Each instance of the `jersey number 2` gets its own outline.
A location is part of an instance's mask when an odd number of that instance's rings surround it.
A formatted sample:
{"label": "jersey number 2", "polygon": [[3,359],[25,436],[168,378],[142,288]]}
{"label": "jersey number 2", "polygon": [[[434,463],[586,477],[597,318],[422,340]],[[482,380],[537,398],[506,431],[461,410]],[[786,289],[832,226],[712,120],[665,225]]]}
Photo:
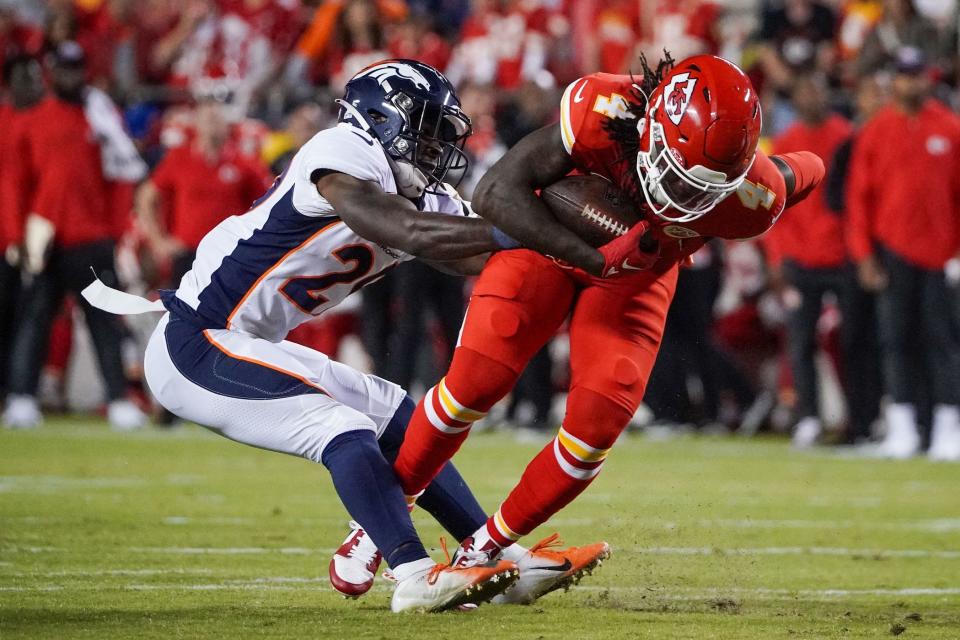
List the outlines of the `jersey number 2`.
{"label": "jersey number 2", "polygon": [[300,276],[289,278],[280,288],[280,292],[292,303],[305,313],[309,314],[330,300],[322,293],[334,285],[355,283],[351,289],[352,293],[374,279],[383,275],[382,271],[371,278],[366,277],[372,269],[374,262],[374,255],[371,249],[364,244],[342,246],[333,252],[333,256],[349,267],[346,271],[333,272],[317,276]]}

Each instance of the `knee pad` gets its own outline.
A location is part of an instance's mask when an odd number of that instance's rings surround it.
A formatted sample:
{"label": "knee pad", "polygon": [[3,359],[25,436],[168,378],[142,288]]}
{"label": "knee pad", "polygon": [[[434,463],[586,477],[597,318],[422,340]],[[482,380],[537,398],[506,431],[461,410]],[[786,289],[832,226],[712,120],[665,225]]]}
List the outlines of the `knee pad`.
{"label": "knee pad", "polygon": [[620,402],[605,395],[588,389],[579,388],[571,391],[567,401],[566,413],[563,423],[563,431],[595,450],[606,450],[613,446],[617,439],[632,417],[635,409],[629,410]]}
{"label": "knee pad", "polygon": [[601,399],[583,399],[574,401],[589,404],[604,404],[610,407],[606,412],[614,411],[619,414],[627,414],[627,421],[633,415],[642,400],[655,357],[646,358],[640,363],[636,358],[625,355],[614,355],[608,358],[599,358],[589,363],[585,370],[576,370],[568,402],[568,415],[571,400],[576,390],[582,391]]}
{"label": "knee pad", "polygon": [[500,361],[464,346],[460,346],[456,349],[450,369],[443,383],[459,404],[479,412],[486,412],[507,393],[512,389],[519,375],[513,368]]}

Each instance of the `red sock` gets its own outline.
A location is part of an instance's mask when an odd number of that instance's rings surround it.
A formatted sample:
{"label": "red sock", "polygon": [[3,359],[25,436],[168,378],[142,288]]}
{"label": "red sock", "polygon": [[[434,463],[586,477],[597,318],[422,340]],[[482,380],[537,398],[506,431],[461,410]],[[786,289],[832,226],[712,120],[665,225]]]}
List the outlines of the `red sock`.
{"label": "red sock", "polygon": [[503,364],[464,347],[457,347],[448,375],[429,391],[417,407],[410,421],[394,467],[406,495],[414,495],[423,491],[445,464],[456,452],[466,438],[473,423],[484,416],[491,406],[501,399],[514,384],[517,374]]}
{"label": "red sock", "polygon": [[545,522],[585,490],[600,471],[610,449],[631,416],[629,412],[599,394],[589,391],[581,390],[570,394],[565,422],[558,434],[528,465],[519,482],[497,512],[488,520],[488,528],[495,528],[500,537],[491,536],[503,546],[526,535]]}

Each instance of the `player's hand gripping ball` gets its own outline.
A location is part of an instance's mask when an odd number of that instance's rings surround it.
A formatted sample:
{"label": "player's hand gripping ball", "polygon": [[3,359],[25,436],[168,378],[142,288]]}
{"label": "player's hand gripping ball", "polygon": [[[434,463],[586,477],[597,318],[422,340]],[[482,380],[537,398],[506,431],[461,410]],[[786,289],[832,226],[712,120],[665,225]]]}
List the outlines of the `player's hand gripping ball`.
{"label": "player's hand gripping ball", "polygon": [[632,271],[650,269],[656,262],[660,253],[658,243],[650,230],[651,225],[643,219],[642,210],[607,180],[597,175],[578,175],[566,177],[542,190],[541,198],[558,221],[604,255],[605,261],[603,277],[625,275]]}

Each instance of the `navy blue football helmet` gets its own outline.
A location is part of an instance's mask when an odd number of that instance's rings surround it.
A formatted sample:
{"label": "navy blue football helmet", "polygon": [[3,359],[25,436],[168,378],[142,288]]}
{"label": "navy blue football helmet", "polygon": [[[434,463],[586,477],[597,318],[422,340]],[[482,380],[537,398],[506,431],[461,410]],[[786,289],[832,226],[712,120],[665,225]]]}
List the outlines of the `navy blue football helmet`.
{"label": "navy blue football helmet", "polygon": [[419,197],[426,190],[435,188],[445,180],[462,178],[469,161],[463,150],[464,143],[472,132],[471,120],[461,109],[461,103],[452,84],[438,71],[429,65],[414,60],[390,59],[370,65],[355,75],[346,85],[344,98],[337,101],[341,108],[338,120],[360,127],[379,140],[391,161],[400,193],[409,197]]}

